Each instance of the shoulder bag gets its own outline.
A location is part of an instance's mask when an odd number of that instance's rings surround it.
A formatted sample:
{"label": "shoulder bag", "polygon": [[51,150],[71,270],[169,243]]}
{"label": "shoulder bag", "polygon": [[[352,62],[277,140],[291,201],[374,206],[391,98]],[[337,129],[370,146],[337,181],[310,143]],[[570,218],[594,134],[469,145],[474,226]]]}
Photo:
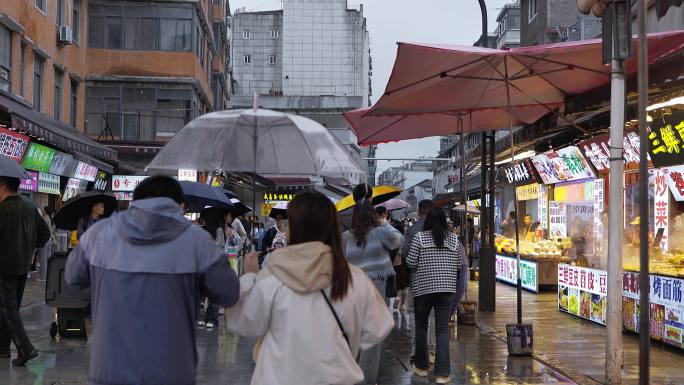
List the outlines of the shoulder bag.
{"label": "shoulder bag", "polygon": [[350,342],[349,337],[341,322],[328,297],[323,289],[320,290],[320,291],[324,298],[327,304],[331,311],[334,316],[340,330],[350,350],[351,354],[352,350]]}

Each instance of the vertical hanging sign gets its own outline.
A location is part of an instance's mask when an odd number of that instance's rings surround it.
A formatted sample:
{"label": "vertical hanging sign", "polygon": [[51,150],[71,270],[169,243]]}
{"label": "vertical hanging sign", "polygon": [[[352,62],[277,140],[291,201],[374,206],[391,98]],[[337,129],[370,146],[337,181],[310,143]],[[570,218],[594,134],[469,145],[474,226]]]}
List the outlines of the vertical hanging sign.
{"label": "vertical hanging sign", "polygon": [[666,180],[664,171],[660,169],[655,169],[654,202],[654,233],[657,235],[662,228],[663,234],[660,243],[661,250],[666,251],[668,250],[669,201],[669,197],[668,193],[669,189]]}
{"label": "vertical hanging sign", "polygon": [[604,179],[594,179],[593,204],[594,204],[593,219],[594,224],[593,229],[595,240],[598,240],[594,244],[594,250],[595,254],[601,255],[603,244],[600,240],[603,240],[604,225],[602,219],[602,215],[604,208]]}
{"label": "vertical hanging sign", "polygon": [[538,220],[540,223],[543,230],[548,230],[548,187],[544,185],[540,185],[538,192]]}

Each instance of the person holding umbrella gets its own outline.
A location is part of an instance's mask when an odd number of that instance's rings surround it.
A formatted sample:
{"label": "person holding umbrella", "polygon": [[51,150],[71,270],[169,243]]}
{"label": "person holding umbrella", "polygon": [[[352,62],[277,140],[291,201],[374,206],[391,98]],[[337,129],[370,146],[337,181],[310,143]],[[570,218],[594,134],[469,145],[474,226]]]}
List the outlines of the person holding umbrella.
{"label": "person holding umbrella", "polygon": [[11,358],[10,342],[13,341],[19,354],[12,362],[12,366],[22,366],[39,355],[27,336],[19,311],[28,274],[35,250],[44,246],[50,238],[51,234],[50,229],[35,207],[18,196],[18,191],[20,180],[28,175],[14,160],[0,155],[0,244],[4,245],[0,260],[0,358]]}
{"label": "person holding umbrella", "polygon": [[104,215],[105,211],[105,206],[103,201],[97,201],[92,204],[89,215],[86,216],[79,219],[77,227],[77,239],[80,240],[83,233],[98,221]]}

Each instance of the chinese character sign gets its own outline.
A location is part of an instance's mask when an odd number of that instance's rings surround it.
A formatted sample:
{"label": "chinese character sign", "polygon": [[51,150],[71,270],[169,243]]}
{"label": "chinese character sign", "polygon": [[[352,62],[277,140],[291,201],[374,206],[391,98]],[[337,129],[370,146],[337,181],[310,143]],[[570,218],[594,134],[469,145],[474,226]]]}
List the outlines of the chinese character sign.
{"label": "chinese character sign", "polygon": [[667,183],[673,196],[676,201],[684,201],[684,166],[672,166],[660,170],[664,173],[666,183]]}
{"label": "chinese character sign", "polygon": [[594,181],[593,214],[593,227],[594,239],[597,240],[594,244],[594,253],[597,255],[602,255],[603,242],[599,241],[603,239],[604,230],[604,226],[602,218],[602,214],[604,209],[604,179],[598,179]]}
{"label": "chinese character sign", "polygon": [[532,158],[532,162],[544,184],[554,184],[563,180],[559,178],[558,173],[554,165],[551,161],[548,156],[544,154],[540,154]]}
{"label": "chinese character sign", "polygon": [[516,191],[517,199],[520,201],[533,200],[538,199],[538,189],[539,185],[535,183],[536,184],[532,184],[516,187]]}
{"label": "chinese character sign", "polygon": [[25,168],[42,172],[49,172],[53,159],[56,153],[56,150],[36,143],[30,143],[30,144],[24,156],[22,164]]}
{"label": "chinese character sign", "polygon": [[569,146],[558,150],[557,154],[563,161],[567,167],[569,174],[566,180],[578,180],[582,179],[593,178],[594,175],[586,161],[577,147],[573,146]]}
{"label": "chinese character sign", "polygon": [[551,201],[549,203],[549,232],[551,237],[567,237],[567,222],[566,205],[561,202]]}
{"label": "chinese character sign", "polygon": [[104,171],[99,171],[98,170],[96,179],[94,185],[94,190],[103,191],[107,189],[109,179],[109,175]]}
{"label": "chinese character sign", "polygon": [[60,176],[55,175],[46,173],[39,173],[38,178],[38,192],[56,195],[60,195]]}
{"label": "chinese character sign", "polygon": [[112,175],[112,191],[128,192],[132,192],[138,184],[148,177],[146,176],[138,176],[116,175]]}
{"label": "chinese character sign", "polygon": [[30,179],[20,179],[20,183],[19,190],[30,191],[34,192],[38,191],[38,173],[33,171],[28,171],[28,174],[32,176],[31,177]]}
{"label": "chinese character sign", "polygon": [[76,170],[74,174],[74,178],[85,180],[92,182],[94,182],[97,176],[98,169],[94,166],[79,161]]}
{"label": "chinese character sign", "polygon": [[178,180],[181,181],[186,181],[197,182],[198,178],[197,170],[185,169],[181,169],[179,170],[178,171]]}
{"label": "chinese character sign", "polygon": [[527,185],[528,184],[536,183],[538,179],[534,171],[534,168],[532,162],[529,158],[517,162],[515,164],[505,168],[503,168],[503,174],[509,184]]}
{"label": "chinese character sign", "polygon": [[607,272],[602,270],[581,267],[564,264],[558,264],[558,306],[560,310],[564,311],[601,324],[606,324],[607,297]]}
{"label": "chinese character sign", "polygon": [[538,199],[538,220],[540,223],[543,230],[548,230],[548,189],[545,185],[540,185],[538,192],[539,192]]}
{"label": "chinese character sign", "polygon": [[671,115],[660,115],[654,118],[651,124],[648,139],[649,153],[655,167],[664,167],[674,165],[684,164],[684,110],[677,109],[673,109]]}
{"label": "chinese character sign", "polygon": [[663,234],[660,244],[661,249],[664,251],[668,251],[669,207],[669,200],[668,187],[666,181],[665,174],[661,169],[656,169],[655,172],[654,199],[654,231],[656,235],[662,228]]}
{"label": "chinese character sign", "polygon": [[7,156],[20,163],[30,142],[29,137],[3,127],[0,127],[0,154]]}
{"label": "chinese character sign", "polygon": [[[496,257],[496,278],[501,281],[516,285],[517,285],[517,278],[518,274],[517,269],[517,259],[497,254]],[[537,279],[537,265],[535,262],[524,260],[520,260],[521,284],[523,288],[534,292],[538,292]]]}

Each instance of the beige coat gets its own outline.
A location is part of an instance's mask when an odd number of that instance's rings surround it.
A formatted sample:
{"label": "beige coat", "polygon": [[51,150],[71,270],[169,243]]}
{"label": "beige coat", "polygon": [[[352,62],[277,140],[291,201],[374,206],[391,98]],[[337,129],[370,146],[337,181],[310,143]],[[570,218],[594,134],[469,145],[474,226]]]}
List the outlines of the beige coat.
{"label": "beige coat", "polygon": [[332,255],[329,247],[319,241],[291,246],[277,250],[270,255],[268,267],[257,274],[245,274],[240,280],[241,289],[240,300],[236,306],[226,311],[226,326],[228,331],[247,337],[263,337],[251,385],[298,384],[355,384],[363,381],[363,373],[355,359],[359,352],[383,341],[394,326],[394,321],[381,296],[363,271],[351,265],[353,284],[344,300],[332,303],[350,339],[351,351],[319,289],[324,289],[328,295],[332,272]]}

